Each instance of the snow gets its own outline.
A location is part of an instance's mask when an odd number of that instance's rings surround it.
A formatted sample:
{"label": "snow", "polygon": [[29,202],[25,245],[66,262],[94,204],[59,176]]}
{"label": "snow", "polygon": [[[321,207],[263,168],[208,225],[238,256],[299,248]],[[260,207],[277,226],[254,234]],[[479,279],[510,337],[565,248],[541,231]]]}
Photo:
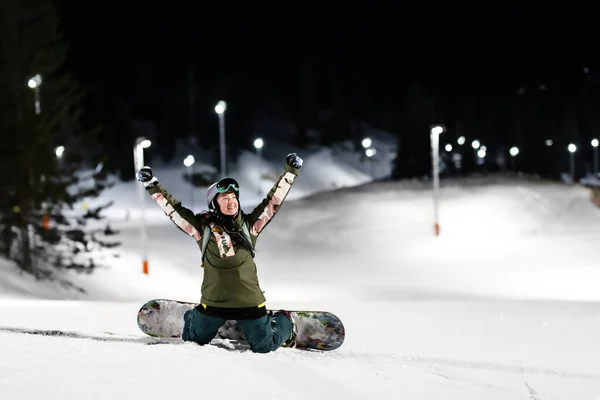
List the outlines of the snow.
{"label": "snow", "polygon": [[[142,334],[136,323],[136,313],[143,302],[156,297],[198,301],[202,279],[197,245],[170,222],[154,203],[147,201],[149,275],[142,274],[141,247],[135,182],[119,183],[97,201],[116,200],[108,215],[123,244],[109,266],[89,275],[67,275],[84,293],[57,283],[39,282],[19,274],[13,265],[0,259],[0,399],[160,399],[180,397],[266,399],[563,399],[600,400],[600,266],[597,242],[600,236],[600,209],[591,204],[589,189],[576,185],[503,177],[443,180],[440,195],[440,237],[433,236],[431,183],[416,181],[370,183],[369,166],[353,167],[351,157],[322,150],[305,154],[305,164],[287,202],[257,242],[257,259],[260,280],[270,308],[330,310],[344,321],[347,338],[337,351],[318,353],[285,348],[266,355],[169,340],[164,345]],[[269,179],[283,169],[283,160],[260,159],[248,152],[231,174],[242,184],[242,207],[249,212],[270,187]],[[182,179],[183,167],[162,165],[154,171],[172,193],[186,204],[192,201],[192,192]],[[205,187],[193,192],[195,209],[203,209]]]}

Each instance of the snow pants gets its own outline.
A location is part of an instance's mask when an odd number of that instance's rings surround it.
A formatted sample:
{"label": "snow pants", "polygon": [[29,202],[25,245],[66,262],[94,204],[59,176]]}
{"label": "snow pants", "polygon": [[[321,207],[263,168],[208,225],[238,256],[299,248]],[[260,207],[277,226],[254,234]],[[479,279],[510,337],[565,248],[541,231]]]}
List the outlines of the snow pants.
{"label": "snow pants", "polygon": [[[242,328],[242,332],[252,351],[258,353],[266,353],[277,350],[291,336],[292,326],[290,321],[284,314],[277,314],[273,316],[266,315],[256,319],[244,319],[236,320],[238,325]],[[192,341],[202,345],[208,344],[216,335],[219,329],[227,320],[224,318],[202,314],[195,308],[184,313],[184,326],[181,338],[185,341]]]}

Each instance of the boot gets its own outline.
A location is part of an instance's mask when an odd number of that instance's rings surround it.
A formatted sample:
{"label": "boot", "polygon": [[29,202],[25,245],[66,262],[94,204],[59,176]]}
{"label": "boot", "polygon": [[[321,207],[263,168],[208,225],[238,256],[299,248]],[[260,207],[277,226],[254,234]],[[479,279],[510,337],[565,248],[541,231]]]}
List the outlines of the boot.
{"label": "boot", "polygon": [[291,332],[290,337],[280,346],[284,347],[289,348],[287,347],[292,348],[296,346],[297,329],[298,329],[294,319],[290,312],[289,312],[285,310],[280,310],[273,315],[282,314],[286,316],[289,320],[291,324]]}

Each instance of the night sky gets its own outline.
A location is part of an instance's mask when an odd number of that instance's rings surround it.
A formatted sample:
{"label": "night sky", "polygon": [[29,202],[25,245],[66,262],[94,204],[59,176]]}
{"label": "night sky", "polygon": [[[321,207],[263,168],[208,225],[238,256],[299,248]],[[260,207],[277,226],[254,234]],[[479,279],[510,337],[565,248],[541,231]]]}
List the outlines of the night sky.
{"label": "night sky", "polygon": [[[512,97],[521,86],[580,84],[585,80],[584,67],[589,67],[593,78],[598,62],[595,27],[590,10],[543,7],[522,4],[518,6],[507,4],[475,8],[454,3],[437,6],[410,6],[402,2],[360,2],[335,6],[322,3],[272,3],[270,7],[244,3],[173,2],[141,3],[139,7],[117,7],[105,2],[95,3],[62,0],[61,4],[66,36],[72,47],[69,65],[86,87],[100,87],[125,99],[130,104],[135,119],[155,119],[161,104],[174,98],[180,109],[186,108],[189,67],[194,66],[195,116],[198,129],[215,130],[214,104],[224,98],[234,107],[252,113],[280,107],[294,113],[304,64],[309,64],[315,71],[307,78],[317,90],[314,101],[327,105],[328,83],[333,73],[360,116],[366,118],[384,106],[394,110],[402,107],[408,82],[418,81],[433,95],[443,98],[446,104],[460,103],[466,95],[490,103]],[[182,110],[181,119],[188,118]]]}
{"label": "night sky", "polygon": [[426,9],[395,5],[373,6],[374,2],[342,7],[291,4],[270,8],[248,7],[241,3],[230,2],[222,6],[209,8],[198,3],[170,2],[136,8],[113,7],[104,2],[95,7],[86,2],[61,1],[68,37],[73,44],[75,67],[87,79],[107,79],[115,83],[127,80],[135,61],[148,60],[160,69],[161,79],[166,79],[185,62],[192,61],[203,67],[206,79],[244,77],[277,84],[285,82],[286,70],[293,68],[303,53],[308,52],[316,57],[318,63],[360,64],[365,70],[364,79],[393,79],[398,74],[400,80],[424,79],[436,81],[489,79],[519,83],[533,80],[574,79],[583,67],[595,61],[593,44],[595,40],[594,25],[587,23],[585,8],[571,14],[567,8],[548,12],[548,8],[500,7],[476,10],[455,4]]}

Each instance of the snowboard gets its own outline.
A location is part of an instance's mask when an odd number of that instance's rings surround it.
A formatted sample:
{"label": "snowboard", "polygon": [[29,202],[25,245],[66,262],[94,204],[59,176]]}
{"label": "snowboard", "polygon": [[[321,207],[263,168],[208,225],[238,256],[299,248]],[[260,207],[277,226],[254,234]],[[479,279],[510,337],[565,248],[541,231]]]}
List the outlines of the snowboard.
{"label": "snowboard", "polygon": [[[325,311],[312,311],[288,310],[294,318],[298,329],[295,348],[309,350],[331,351],[340,347],[345,340],[345,330],[342,322],[335,314]],[[164,338],[181,338],[184,325],[184,314],[198,305],[197,303],[166,299],[153,299],[142,305],[138,313],[137,322],[140,330],[151,337]],[[228,320],[219,330],[215,338],[240,343],[246,343],[242,330],[234,320]],[[268,315],[272,315],[278,310],[268,310]]]}

